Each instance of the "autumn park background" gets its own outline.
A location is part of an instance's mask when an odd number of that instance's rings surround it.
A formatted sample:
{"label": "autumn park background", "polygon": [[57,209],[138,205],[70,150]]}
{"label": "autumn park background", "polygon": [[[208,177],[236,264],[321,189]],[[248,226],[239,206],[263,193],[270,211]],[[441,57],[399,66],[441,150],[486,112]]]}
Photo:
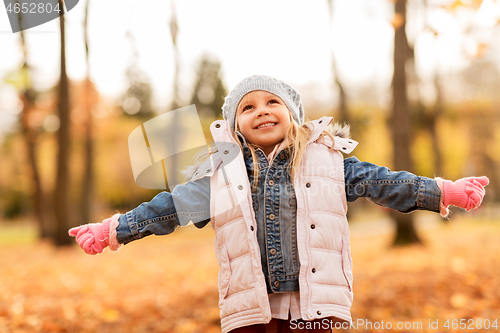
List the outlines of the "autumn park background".
{"label": "autumn park background", "polygon": [[[147,26],[154,21],[127,1],[128,23],[137,18],[143,31],[132,24],[118,25],[123,16],[109,10],[117,2],[87,0],[45,28],[58,45],[51,53],[58,66],[48,71],[35,44],[46,32],[44,28],[0,34],[0,267],[0,332],[220,332],[217,281],[218,267],[213,248],[213,233],[209,225],[200,230],[188,225],[165,237],[152,236],[124,246],[116,253],[106,252],[96,256],[86,255],[66,232],[71,226],[99,222],[117,212],[123,213],[154,197],[160,191],[141,189],[134,182],[127,145],[131,131],[156,115],[195,103],[205,132],[212,121],[220,118],[225,94],[240,80],[253,73],[277,76],[300,90],[309,120],[328,115],[351,125],[352,137],[360,143],[353,154],[362,160],[432,178],[438,176],[453,180],[470,175],[488,175],[490,182],[482,207],[468,214],[455,207],[448,221],[430,212],[393,213],[361,199],[349,205],[354,281],[353,321],[422,323],[421,329],[401,329],[396,331],[460,332],[462,328],[450,325],[463,319],[478,332],[499,330],[500,318],[500,1],[496,0],[333,0],[305,3],[290,1],[239,3],[215,1],[210,5],[192,1],[164,2],[160,31]],[[154,61],[146,61],[144,34],[167,51]],[[371,41],[362,38],[370,33],[362,20],[379,23],[389,38]],[[113,56],[100,52],[106,43],[112,44],[119,40],[126,46]],[[354,69],[372,63],[373,76],[356,80]],[[115,61],[124,64],[114,76],[97,66],[111,66]],[[203,32],[226,23],[224,33],[215,30],[209,40]],[[324,36],[323,45],[306,43],[316,35]],[[194,12],[207,20],[186,24]],[[439,329],[428,328],[430,322],[439,321]],[[301,18],[294,21],[278,21],[286,16]],[[211,50],[202,43],[206,38],[215,48]],[[382,331],[366,327],[351,331]],[[105,80],[119,81],[116,89]],[[269,22],[268,30],[254,30]],[[322,32],[313,25],[322,20]],[[315,57],[327,59],[323,66]],[[149,6],[159,5],[153,1],[144,1]]]}

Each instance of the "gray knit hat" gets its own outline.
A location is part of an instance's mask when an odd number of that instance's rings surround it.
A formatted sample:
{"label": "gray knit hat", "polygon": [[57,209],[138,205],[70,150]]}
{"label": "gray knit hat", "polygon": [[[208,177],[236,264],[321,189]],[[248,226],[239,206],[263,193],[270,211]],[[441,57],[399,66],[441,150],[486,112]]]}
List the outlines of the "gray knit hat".
{"label": "gray knit hat", "polygon": [[300,96],[300,95],[294,88],[280,80],[271,77],[260,75],[255,75],[246,78],[236,85],[236,86],[225,99],[225,102],[222,108],[223,118],[228,121],[229,124],[232,131],[235,131],[235,117],[238,104],[245,95],[252,91],[261,90],[269,92],[279,97],[283,100],[296,122],[300,125],[302,125],[304,121],[304,111]]}

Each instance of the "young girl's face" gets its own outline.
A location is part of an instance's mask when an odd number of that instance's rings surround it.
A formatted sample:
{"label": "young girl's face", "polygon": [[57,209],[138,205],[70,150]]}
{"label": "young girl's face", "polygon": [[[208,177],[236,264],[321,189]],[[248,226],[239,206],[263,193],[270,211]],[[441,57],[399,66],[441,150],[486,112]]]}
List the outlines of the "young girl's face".
{"label": "young girl's face", "polygon": [[243,97],[238,106],[236,112],[236,127],[245,137],[247,141],[252,144],[258,145],[263,148],[265,154],[268,155],[274,148],[279,143],[283,140],[290,125],[290,118],[289,111],[285,104],[280,98],[273,94],[265,91],[253,91]]}

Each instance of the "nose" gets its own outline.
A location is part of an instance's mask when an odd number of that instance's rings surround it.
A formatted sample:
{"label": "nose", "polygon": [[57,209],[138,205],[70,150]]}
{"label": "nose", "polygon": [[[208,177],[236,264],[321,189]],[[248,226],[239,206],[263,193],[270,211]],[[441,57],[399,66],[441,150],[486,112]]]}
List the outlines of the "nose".
{"label": "nose", "polygon": [[268,109],[264,106],[262,108],[261,106],[258,110],[257,116],[259,117],[263,115],[269,115],[270,113]]}

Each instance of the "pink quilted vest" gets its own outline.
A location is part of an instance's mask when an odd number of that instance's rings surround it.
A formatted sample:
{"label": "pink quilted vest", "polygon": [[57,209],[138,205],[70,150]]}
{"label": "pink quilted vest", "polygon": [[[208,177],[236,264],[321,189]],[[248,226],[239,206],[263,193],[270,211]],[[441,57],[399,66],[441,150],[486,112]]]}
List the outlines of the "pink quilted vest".
{"label": "pink quilted vest", "polygon": [[[332,143],[329,138],[318,138],[325,127],[332,121],[332,117],[323,117],[313,122],[313,133],[303,156],[301,168],[293,183],[297,201],[297,237],[300,265],[299,283],[302,320],[310,320],[334,316],[351,322],[350,308],[353,300],[352,287],[352,261],[350,253],[349,232],[346,216],[347,209],[342,152],[350,153],[357,144],[354,140],[335,137],[334,151],[328,150]],[[225,333],[239,327],[270,322],[271,313],[265,280],[262,272],[259,248],[256,236],[256,226],[249,183],[241,150],[232,136],[227,121],[216,121],[210,126],[215,142],[229,142],[235,144],[227,150],[227,145],[219,147],[219,154],[215,154],[201,166],[194,178],[211,175],[211,221],[215,234],[215,251],[220,266],[219,277],[219,302],[222,330]]]}

